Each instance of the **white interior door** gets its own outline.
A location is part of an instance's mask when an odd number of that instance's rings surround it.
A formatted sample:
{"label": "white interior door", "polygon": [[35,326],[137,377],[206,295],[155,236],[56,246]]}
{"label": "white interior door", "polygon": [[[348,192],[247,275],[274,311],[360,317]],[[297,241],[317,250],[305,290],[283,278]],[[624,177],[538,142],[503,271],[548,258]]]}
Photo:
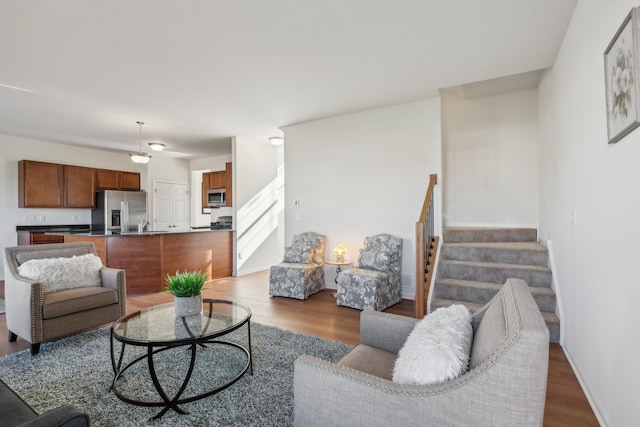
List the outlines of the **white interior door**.
{"label": "white interior door", "polygon": [[154,229],[158,231],[189,231],[189,188],[188,184],[156,181],[154,185],[155,212],[154,219]]}

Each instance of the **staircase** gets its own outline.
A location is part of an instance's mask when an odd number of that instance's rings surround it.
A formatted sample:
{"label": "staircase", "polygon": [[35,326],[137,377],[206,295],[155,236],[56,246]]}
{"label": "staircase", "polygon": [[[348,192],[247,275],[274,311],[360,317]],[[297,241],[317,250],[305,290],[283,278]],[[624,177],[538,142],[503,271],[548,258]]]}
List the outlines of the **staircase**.
{"label": "staircase", "polygon": [[527,282],[549,329],[551,342],[559,342],[560,334],[560,323],[555,313],[556,303],[556,293],[551,289],[552,273],[548,265],[548,252],[546,246],[537,242],[537,233],[535,229],[481,228],[445,228],[443,234],[443,243],[431,300],[431,310],[453,304],[463,304],[473,312],[481,307],[497,293],[507,278],[520,278]]}

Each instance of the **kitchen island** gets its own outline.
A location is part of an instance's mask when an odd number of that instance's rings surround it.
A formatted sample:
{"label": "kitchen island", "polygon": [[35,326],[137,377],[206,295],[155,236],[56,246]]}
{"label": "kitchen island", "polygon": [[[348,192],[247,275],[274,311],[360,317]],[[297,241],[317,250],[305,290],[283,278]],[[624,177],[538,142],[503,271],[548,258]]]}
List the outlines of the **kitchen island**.
{"label": "kitchen island", "polygon": [[104,264],[109,267],[126,270],[127,294],[159,292],[165,289],[164,281],[167,275],[173,275],[177,271],[201,270],[213,279],[231,276],[233,265],[233,230],[198,230],[182,232],[154,232],[115,234],[109,232],[69,233],[54,233],[64,236],[64,242],[92,242]]}

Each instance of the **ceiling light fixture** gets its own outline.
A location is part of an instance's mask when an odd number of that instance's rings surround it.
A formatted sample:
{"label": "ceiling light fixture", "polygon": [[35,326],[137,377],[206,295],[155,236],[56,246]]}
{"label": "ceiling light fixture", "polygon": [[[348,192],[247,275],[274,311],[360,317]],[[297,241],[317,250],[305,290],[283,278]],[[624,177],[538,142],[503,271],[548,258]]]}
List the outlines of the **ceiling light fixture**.
{"label": "ceiling light fixture", "polygon": [[282,137],[275,136],[273,137],[269,137],[269,140],[272,145],[277,146],[282,145],[284,141],[284,138]]}
{"label": "ceiling light fixture", "polygon": [[157,142],[150,142],[152,143],[148,143],[149,147],[154,151],[162,151],[166,146],[166,144]]}
{"label": "ceiling light fixture", "polygon": [[136,122],[139,126],[139,153],[131,153],[130,156],[131,160],[135,163],[144,164],[148,163],[151,157],[149,154],[142,152],[142,127],[145,123],[141,121]]}

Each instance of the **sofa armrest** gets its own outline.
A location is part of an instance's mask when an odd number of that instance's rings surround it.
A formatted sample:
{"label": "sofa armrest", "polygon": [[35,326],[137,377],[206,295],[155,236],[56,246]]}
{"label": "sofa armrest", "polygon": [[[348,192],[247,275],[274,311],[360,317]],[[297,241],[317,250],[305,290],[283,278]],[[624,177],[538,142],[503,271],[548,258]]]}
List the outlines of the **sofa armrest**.
{"label": "sofa armrest", "polygon": [[102,286],[118,290],[119,306],[120,316],[124,316],[126,313],[126,277],[125,270],[112,268],[104,266],[100,270]]}
{"label": "sofa armrest", "polygon": [[90,424],[90,417],[85,413],[80,411],[72,405],[65,405],[45,413],[35,418],[20,425],[20,427],[88,427]]}
{"label": "sofa armrest", "polygon": [[360,336],[361,344],[364,344],[397,354],[416,324],[418,319],[387,313],[370,310],[364,310],[360,316]]}
{"label": "sofa armrest", "polygon": [[100,271],[101,277],[102,286],[111,288],[118,289],[120,285],[124,283],[124,278],[125,270],[112,268],[103,266]]}
{"label": "sofa armrest", "polygon": [[40,283],[15,275],[9,272],[5,278],[5,299],[11,303],[6,305],[6,318],[8,330],[16,334],[31,343],[36,343],[42,341],[42,313],[40,309],[43,297],[42,286]]}

